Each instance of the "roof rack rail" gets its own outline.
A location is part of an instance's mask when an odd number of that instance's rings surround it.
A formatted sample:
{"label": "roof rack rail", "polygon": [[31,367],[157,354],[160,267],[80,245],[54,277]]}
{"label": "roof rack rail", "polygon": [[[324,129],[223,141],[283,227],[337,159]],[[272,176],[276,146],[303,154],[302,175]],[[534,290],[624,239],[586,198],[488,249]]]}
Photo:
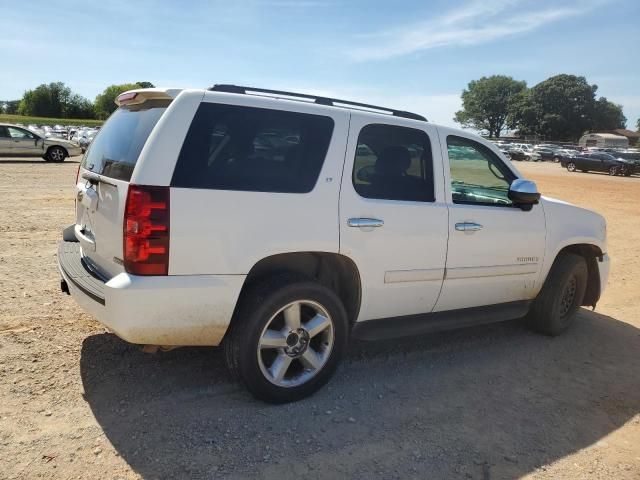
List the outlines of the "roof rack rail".
{"label": "roof rack rail", "polygon": [[344,100],[307,94],[284,91],[225,84],[217,84],[207,90],[211,91],[241,94],[248,94],[248,92],[262,93],[275,96],[279,95],[287,97],[312,100],[314,103],[329,106],[339,106],[358,107],[362,109],[372,110],[387,113],[394,116],[399,117],[423,121],[427,122],[427,119],[419,114],[373,105]]}

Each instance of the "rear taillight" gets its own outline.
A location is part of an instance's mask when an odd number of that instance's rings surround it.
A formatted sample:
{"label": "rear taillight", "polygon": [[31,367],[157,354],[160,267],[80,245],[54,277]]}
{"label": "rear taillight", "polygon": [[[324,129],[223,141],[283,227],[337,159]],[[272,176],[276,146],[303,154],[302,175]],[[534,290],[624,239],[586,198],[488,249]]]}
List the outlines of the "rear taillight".
{"label": "rear taillight", "polygon": [[124,217],[123,234],[124,266],[127,272],[138,275],[167,275],[169,259],[169,221],[170,207],[169,202],[170,196],[168,187],[130,185],[128,191]]}

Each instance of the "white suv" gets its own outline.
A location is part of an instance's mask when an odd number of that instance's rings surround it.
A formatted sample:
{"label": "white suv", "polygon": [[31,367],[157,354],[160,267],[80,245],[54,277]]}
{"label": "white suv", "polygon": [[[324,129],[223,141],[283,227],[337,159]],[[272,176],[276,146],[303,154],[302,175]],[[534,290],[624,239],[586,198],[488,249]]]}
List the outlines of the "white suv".
{"label": "white suv", "polygon": [[209,90],[137,89],[119,96],[119,107],[95,137],[78,171],[75,225],[66,229],[58,254],[62,289],[125,341],[152,346],[223,345],[229,366],[255,396],[270,402],[286,402],[307,396],[328,381],[344,353],[350,336],[362,339],[385,338],[524,317],[535,330],[554,336],[566,330],[580,305],[595,306],[605,286],[609,269],[604,218],[593,212],[538,195],[535,183],[525,180],[493,144],[467,132],[430,124],[420,115],[346,101],[219,84]]}

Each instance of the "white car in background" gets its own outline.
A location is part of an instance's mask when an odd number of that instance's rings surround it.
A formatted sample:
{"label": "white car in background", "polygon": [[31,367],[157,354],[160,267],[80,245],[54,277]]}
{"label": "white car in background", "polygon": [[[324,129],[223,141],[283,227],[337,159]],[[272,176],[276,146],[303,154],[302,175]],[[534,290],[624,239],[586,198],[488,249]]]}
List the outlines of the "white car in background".
{"label": "white car in background", "polygon": [[90,144],[97,133],[99,131],[95,129],[80,129],[74,133],[70,140],[76,143],[81,147],[83,152],[87,149]]}
{"label": "white car in background", "polygon": [[12,156],[19,157],[30,156],[41,157],[47,161],[56,162],[61,162],[68,157],[82,154],[82,150],[78,144],[65,139],[53,137],[48,137],[23,127],[11,124],[0,123],[0,156]]}

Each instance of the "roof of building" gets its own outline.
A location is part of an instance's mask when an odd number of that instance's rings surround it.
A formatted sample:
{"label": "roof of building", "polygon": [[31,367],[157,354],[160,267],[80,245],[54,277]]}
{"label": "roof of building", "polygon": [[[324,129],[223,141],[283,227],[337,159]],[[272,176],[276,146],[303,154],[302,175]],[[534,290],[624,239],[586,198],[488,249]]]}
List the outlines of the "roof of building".
{"label": "roof of building", "polygon": [[591,137],[596,136],[601,138],[610,139],[619,139],[626,138],[626,137],[622,135],[618,135],[611,133],[601,133],[596,132],[592,133],[589,133],[583,136],[587,137]]}
{"label": "roof of building", "polygon": [[624,136],[630,138],[640,138],[640,132],[630,130],[626,129],[617,129],[609,131],[609,133]]}

